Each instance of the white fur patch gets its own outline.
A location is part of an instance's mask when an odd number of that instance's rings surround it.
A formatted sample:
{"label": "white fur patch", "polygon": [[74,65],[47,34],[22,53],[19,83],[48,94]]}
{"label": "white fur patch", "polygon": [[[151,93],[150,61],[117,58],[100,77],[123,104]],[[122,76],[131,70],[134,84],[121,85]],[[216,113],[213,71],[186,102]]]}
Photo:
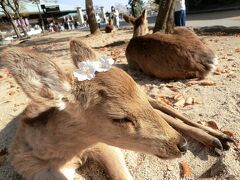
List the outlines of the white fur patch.
{"label": "white fur patch", "polygon": [[61,102],[60,100],[57,104],[57,108],[61,111],[65,109],[66,107],[66,103],[65,102],[61,100]]}
{"label": "white fur patch", "polygon": [[43,87],[42,86],[42,84],[40,80],[41,79],[38,79],[30,77],[29,81],[30,80],[29,82],[32,83],[30,84],[39,88]]}
{"label": "white fur patch", "polygon": [[64,81],[63,84],[64,89],[69,92],[71,89],[71,85],[68,83],[70,82]]}
{"label": "white fur patch", "polygon": [[75,169],[71,168],[69,168],[65,167],[65,168],[60,169],[61,173],[69,180],[74,180],[75,174]]}
{"label": "white fur patch", "polygon": [[66,102],[62,99],[65,97],[61,94],[57,94],[56,97],[56,102],[55,100],[56,106],[60,111],[61,111],[65,109],[66,107]]}
{"label": "white fur patch", "polygon": [[211,70],[211,72],[214,72],[215,71],[217,67],[216,67],[218,64],[218,58],[219,57],[215,56],[212,61],[212,64],[210,64]]}

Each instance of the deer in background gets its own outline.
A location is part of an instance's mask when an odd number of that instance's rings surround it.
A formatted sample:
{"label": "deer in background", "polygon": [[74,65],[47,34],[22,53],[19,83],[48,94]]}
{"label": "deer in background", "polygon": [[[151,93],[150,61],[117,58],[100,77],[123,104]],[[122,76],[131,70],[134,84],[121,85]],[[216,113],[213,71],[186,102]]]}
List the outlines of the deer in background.
{"label": "deer in background", "polygon": [[213,51],[204,44],[195,33],[190,30],[186,28],[175,28],[174,34],[166,34],[158,32],[152,34],[148,34],[148,28],[147,13],[145,9],[141,16],[137,18],[130,16],[124,15],[125,21],[133,24],[134,28],[133,37],[130,41],[127,47],[126,52],[126,57],[130,68],[131,68],[143,71],[147,75],[156,77],[164,80],[177,79],[186,79],[193,78],[204,79],[210,72],[214,70],[217,64],[217,58]]}
{"label": "deer in background", "polygon": [[108,33],[110,33],[116,31],[116,29],[113,24],[113,20],[110,18],[109,17],[108,23],[105,28],[105,32]]}
{"label": "deer in background", "polygon": [[[127,168],[122,154],[118,147],[151,154],[164,159],[169,159],[179,157],[187,151],[187,143],[184,137],[175,130],[175,128],[207,145],[222,148],[221,142],[227,142],[229,137],[209,129],[201,130],[205,127],[193,127],[186,124],[190,124],[194,126],[194,122],[190,121],[172,109],[168,107],[163,106],[154,100],[147,97],[130,76],[122,70],[116,67],[112,67],[109,71],[98,73],[92,80],[79,81],[71,75],[67,75],[59,69],[57,65],[43,55],[26,48],[12,47],[4,50],[0,55],[0,67],[8,68],[16,81],[31,100],[30,104],[26,108],[19,117],[21,121],[16,134],[9,151],[11,163],[17,172],[27,179],[42,180],[58,180],[73,179],[75,170],[85,157],[93,157],[103,165],[111,178],[116,179],[133,179],[132,178]],[[81,41],[73,40],[70,43],[70,48],[73,64],[77,70],[79,62],[91,59],[96,59],[96,55],[94,51]]]}

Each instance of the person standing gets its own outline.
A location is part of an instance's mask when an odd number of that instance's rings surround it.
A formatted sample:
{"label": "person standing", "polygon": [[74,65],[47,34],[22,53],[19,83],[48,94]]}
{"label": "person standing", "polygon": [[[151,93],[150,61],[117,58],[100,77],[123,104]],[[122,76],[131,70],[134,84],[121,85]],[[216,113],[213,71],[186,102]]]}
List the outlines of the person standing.
{"label": "person standing", "polygon": [[96,19],[99,29],[101,27],[100,23],[101,25],[101,19],[98,13],[96,13],[96,17],[95,15]]}
{"label": "person standing", "polygon": [[117,11],[113,5],[111,8],[111,16],[110,16],[113,20],[113,25],[117,27],[118,29],[120,25],[119,24],[119,14],[118,9]]}
{"label": "person standing", "polygon": [[186,24],[186,11],[185,0],[176,0],[175,2],[175,6],[174,11],[175,9],[174,15],[174,19],[176,27],[177,26],[185,26]]}

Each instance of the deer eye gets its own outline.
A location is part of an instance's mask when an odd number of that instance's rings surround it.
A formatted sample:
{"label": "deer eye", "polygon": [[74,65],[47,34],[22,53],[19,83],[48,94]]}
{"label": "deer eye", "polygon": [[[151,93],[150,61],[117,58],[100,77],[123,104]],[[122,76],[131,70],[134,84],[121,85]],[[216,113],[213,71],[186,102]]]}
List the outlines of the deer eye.
{"label": "deer eye", "polygon": [[121,124],[128,123],[132,123],[132,121],[128,118],[121,118],[119,119],[112,119],[113,123],[117,123]]}

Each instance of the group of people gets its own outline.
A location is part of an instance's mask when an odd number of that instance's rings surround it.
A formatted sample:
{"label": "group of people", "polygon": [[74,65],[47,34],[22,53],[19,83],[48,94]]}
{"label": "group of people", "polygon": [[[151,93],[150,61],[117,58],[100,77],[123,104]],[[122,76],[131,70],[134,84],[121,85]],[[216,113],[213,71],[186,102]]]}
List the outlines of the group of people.
{"label": "group of people", "polygon": [[[174,13],[174,21],[176,26],[185,26],[186,24],[186,11],[185,0],[176,0],[175,4]],[[111,19],[113,23],[114,26],[118,28],[120,27],[119,20],[119,11],[113,6],[111,6],[111,12],[109,15],[109,19]],[[64,19],[64,29],[69,30],[67,29],[72,29],[76,28],[76,24],[73,24],[71,20],[70,22],[70,19]],[[134,17],[138,17],[141,13],[142,9],[138,6],[134,4],[133,4],[132,8],[132,12]],[[96,15],[96,19],[99,26],[100,28],[101,19],[99,15],[97,13]],[[87,23],[87,20],[86,21]]]}

